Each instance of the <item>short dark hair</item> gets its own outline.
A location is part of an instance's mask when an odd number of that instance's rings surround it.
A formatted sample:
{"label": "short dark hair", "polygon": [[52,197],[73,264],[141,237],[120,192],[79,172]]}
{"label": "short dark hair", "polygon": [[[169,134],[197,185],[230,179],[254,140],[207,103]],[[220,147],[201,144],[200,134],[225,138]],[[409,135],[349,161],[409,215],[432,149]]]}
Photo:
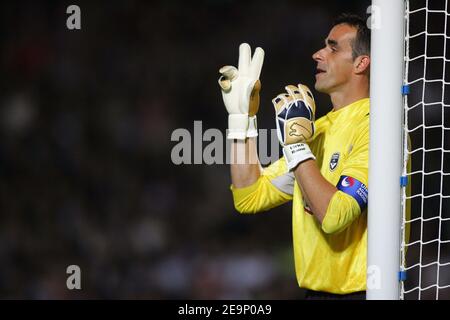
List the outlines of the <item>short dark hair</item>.
{"label": "short dark hair", "polygon": [[359,16],[355,14],[349,13],[343,13],[336,18],[333,24],[333,27],[340,24],[346,24],[352,27],[356,28],[357,32],[356,36],[354,40],[351,44],[352,48],[352,53],[353,61],[357,57],[361,55],[366,55],[370,56],[370,37],[371,33],[364,20]]}

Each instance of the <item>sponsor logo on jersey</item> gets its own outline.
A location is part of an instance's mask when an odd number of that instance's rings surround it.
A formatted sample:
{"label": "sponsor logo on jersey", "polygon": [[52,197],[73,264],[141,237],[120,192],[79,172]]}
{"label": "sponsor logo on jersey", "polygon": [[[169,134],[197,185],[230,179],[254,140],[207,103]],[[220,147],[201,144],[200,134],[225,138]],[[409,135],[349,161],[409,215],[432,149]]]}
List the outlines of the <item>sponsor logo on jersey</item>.
{"label": "sponsor logo on jersey", "polygon": [[330,163],[329,165],[330,171],[334,171],[338,165],[339,160],[340,156],[340,154],[339,152],[335,152],[331,157]]}

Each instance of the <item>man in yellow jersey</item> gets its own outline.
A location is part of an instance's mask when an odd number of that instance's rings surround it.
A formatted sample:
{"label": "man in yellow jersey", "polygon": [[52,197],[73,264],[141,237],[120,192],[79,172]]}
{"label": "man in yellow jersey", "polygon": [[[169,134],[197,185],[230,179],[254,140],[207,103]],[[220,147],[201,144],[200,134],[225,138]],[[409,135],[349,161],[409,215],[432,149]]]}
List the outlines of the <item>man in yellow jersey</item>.
{"label": "man in yellow jersey", "polygon": [[[275,107],[278,136],[283,149],[283,157],[265,169],[259,164],[256,145],[256,114],[259,104],[260,75],[265,51],[257,47],[252,59],[250,47],[245,43],[240,46],[239,69],[227,65],[220,70],[222,76],[219,80],[225,105],[229,113],[228,139],[232,139],[231,188],[236,209],[241,213],[255,213],[267,210],[293,200],[293,241],[296,275],[299,286],[307,289],[307,298],[349,298],[364,299],[366,287],[367,221],[369,137],[369,97],[370,33],[364,20],[354,15],[342,15],[335,22],[325,41],[325,46],[311,56],[317,64],[315,89],[330,96],[333,110],[314,122],[315,103],[312,94],[305,85],[287,86],[285,92],[272,100]],[[242,164],[235,160],[245,153],[247,158]]]}

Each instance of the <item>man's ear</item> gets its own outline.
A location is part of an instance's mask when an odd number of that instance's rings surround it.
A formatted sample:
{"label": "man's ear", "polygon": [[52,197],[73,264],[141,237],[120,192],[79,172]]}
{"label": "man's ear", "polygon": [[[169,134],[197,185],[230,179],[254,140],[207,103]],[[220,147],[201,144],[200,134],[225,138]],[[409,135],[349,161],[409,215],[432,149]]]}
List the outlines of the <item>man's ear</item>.
{"label": "man's ear", "polygon": [[370,57],[367,55],[359,55],[354,61],[354,70],[356,74],[364,74],[369,72],[370,70]]}

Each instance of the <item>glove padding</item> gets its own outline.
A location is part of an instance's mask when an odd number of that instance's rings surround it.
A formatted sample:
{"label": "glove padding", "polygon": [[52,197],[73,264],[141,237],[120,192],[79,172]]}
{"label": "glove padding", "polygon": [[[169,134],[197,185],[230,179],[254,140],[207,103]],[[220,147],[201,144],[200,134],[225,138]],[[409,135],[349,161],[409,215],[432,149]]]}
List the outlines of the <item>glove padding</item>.
{"label": "glove padding", "polygon": [[283,148],[283,152],[287,165],[289,171],[292,171],[300,163],[308,159],[315,159],[307,143],[314,136],[315,104],[314,97],[307,86],[300,84],[297,86],[289,85],[285,87],[287,93],[280,94],[272,100],[276,114],[276,121],[278,138]]}
{"label": "glove padding", "polygon": [[259,108],[259,92],[261,88],[261,84],[259,80],[264,58],[264,50],[258,47],[254,52],[253,59],[251,57],[251,47],[246,43],[242,43],[239,48],[239,55],[238,70],[233,66],[224,66],[219,71],[222,75],[218,81],[222,91],[224,103],[229,114],[228,123],[228,139],[244,139],[248,137],[254,137],[258,135],[257,131],[256,114]]}

